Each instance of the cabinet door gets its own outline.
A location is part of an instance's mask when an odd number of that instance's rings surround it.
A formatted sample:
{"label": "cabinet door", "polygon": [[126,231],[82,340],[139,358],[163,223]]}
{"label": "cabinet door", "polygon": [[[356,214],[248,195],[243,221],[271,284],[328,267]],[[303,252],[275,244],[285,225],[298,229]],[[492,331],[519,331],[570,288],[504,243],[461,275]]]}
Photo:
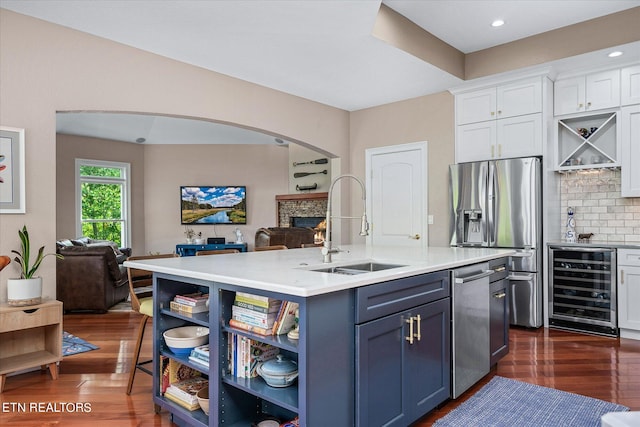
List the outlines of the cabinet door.
{"label": "cabinet door", "polygon": [[559,80],[554,83],[554,114],[555,116],[574,113],[585,111],[585,77],[577,77],[574,78]]}
{"label": "cabinet door", "polygon": [[509,348],[509,291],[508,280],[505,279],[490,283],[490,366],[495,365],[501,358],[508,354]]}
{"label": "cabinet door", "polygon": [[407,350],[405,378],[407,385],[408,406],[410,413],[409,422],[413,422],[449,398],[450,392],[450,373],[451,369],[450,356],[450,299],[446,298],[420,307],[411,312],[415,319],[420,315],[420,321],[414,321],[414,329],[419,332],[419,336],[414,338],[413,344],[406,342]]}
{"label": "cabinet door", "polygon": [[620,156],[621,170],[621,197],[640,197],[640,105],[621,108],[620,117],[621,134],[620,145],[621,152]]}
{"label": "cabinet door", "polygon": [[542,83],[540,78],[536,78],[535,80],[524,83],[523,82],[497,87],[497,119],[524,115],[541,112],[542,110]]}
{"label": "cabinet door", "polygon": [[640,104],[640,65],[624,68],[621,71],[621,106],[636,104]]}
{"label": "cabinet door", "polygon": [[407,367],[404,362],[405,352],[407,348],[405,338],[409,332],[405,320],[410,317],[404,312],[385,317],[356,326],[356,425],[362,427],[381,425],[392,426],[404,426],[409,425],[403,381]]}
{"label": "cabinet door", "polygon": [[498,121],[496,125],[497,142],[497,146],[495,150],[495,158],[507,158],[522,157],[542,155],[543,148],[542,125],[542,118],[541,113],[504,119]]}
{"label": "cabinet door", "polygon": [[[625,329],[630,329],[640,331],[640,305],[637,304],[640,299],[640,251],[618,249],[618,285],[617,289],[618,295],[618,327]],[[624,265],[625,261],[634,265]]]}
{"label": "cabinet door", "polygon": [[496,88],[481,90],[457,95],[455,100],[456,106],[456,121],[457,125],[467,124],[496,119]]}
{"label": "cabinet door", "polygon": [[[356,425],[361,427],[386,426],[406,426],[430,411],[449,397],[450,389],[450,297],[356,326]],[[408,339],[412,328],[414,332],[411,343]]]}
{"label": "cabinet door", "polygon": [[462,126],[458,126],[457,132],[456,149],[456,162],[459,163],[491,159],[496,156],[496,121],[485,122],[470,124]]}
{"label": "cabinet door", "polygon": [[594,110],[617,107],[620,105],[620,70],[612,70],[603,72],[592,74],[586,76],[586,110]]}

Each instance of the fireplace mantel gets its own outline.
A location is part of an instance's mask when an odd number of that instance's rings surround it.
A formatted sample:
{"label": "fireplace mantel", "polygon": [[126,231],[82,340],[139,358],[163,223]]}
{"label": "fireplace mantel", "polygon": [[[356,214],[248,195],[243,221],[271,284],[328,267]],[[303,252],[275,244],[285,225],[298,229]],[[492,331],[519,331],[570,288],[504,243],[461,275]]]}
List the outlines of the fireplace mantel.
{"label": "fireplace mantel", "polygon": [[289,227],[289,218],[292,216],[324,216],[326,213],[328,197],[328,192],[321,192],[319,193],[308,193],[296,194],[276,195],[276,213],[277,223],[279,227]]}

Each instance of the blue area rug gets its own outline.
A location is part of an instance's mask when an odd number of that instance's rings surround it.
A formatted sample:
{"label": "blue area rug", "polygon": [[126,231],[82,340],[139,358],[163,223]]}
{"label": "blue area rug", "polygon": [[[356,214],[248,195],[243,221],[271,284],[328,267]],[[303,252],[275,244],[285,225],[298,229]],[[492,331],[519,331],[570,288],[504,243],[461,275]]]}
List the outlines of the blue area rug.
{"label": "blue area rug", "polygon": [[627,407],[601,400],[496,376],[475,394],[441,419],[437,420],[434,427],[467,427],[472,426],[515,427],[601,427],[600,417],[609,412],[629,411]]}
{"label": "blue area rug", "polygon": [[68,356],[89,351],[99,349],[99,347],[88,342],[65,331],[63,334],[63,346],[62,350],[63,356]]}

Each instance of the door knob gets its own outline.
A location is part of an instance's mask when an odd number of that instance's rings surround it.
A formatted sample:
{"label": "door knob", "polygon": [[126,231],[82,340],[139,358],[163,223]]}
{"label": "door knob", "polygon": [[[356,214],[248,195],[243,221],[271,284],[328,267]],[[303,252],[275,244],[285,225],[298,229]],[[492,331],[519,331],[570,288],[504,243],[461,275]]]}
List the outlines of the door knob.
{"label": "door knob", "polygon": [[418,240],[420,239],[420,235],[418,234],[414,234],[416,235],[409,235],[408,237],[411,239]]}

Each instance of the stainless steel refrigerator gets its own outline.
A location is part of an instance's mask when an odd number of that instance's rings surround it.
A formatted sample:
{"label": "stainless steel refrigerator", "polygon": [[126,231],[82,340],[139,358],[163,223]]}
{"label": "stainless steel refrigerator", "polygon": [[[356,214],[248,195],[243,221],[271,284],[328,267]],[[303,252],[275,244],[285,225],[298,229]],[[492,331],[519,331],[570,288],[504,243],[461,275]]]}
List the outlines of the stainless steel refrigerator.
{"label": "stainless steel refrigerator", "polygon": [[542,284],[541,267],[542,261],[541,214],[541,167],[539,158],[519,158],[456,164],[450,166],[450,206],[452,214],[451,233],[451,246],[508,248],[517,249],[517,254],[511,257],[509,281],[510,301],[509,307],[511,324],[528,327],[538,327],[542,325]]}

